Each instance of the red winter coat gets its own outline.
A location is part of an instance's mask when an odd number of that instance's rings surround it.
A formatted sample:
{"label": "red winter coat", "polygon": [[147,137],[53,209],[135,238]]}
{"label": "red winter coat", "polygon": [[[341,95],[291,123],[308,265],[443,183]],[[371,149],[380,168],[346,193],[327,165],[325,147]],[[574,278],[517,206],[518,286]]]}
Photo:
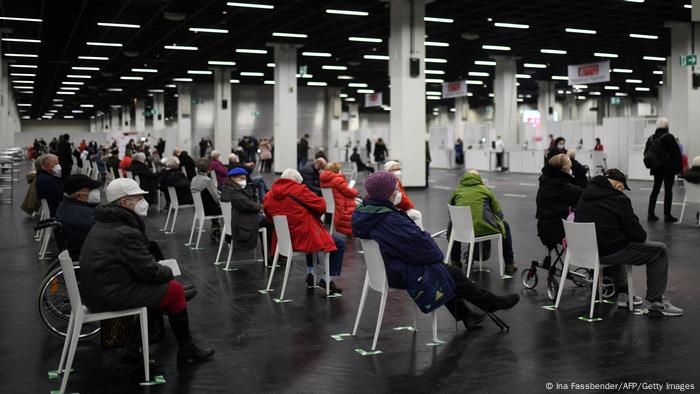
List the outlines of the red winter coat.
{"label": "red winter coat", "polygon": [[[272,216],[287,216],[288,223],[294,251],[310,253],[322,251],[331,252],[337,249],[331,236],[318,218],[325,213],[326,205],[324,199],[314,194],[308,187],[293,180],[280,178],[273,183],[270,191],[266,194],[263,204],[263,209],[268,220],[273,221]],[[273,234],[272,250],[275,250],[277,242],[276,234]],[[305,204],[308,209],[293,200],[290,195]]]}
{"label": "red winter coat", "polygon": [[406,193],[406,192],[401,182],[402,181],[398,181],[398,186],[399,190],[402,194],[402,198],[400,203],[396,206],[399,209],[403,211],[407,211],[411,209],[414,209],[414,205]]}
{"label": "red winter coat", "polygon": [[351,226],[352,216],[356,206],[354,198],[358,195],[358,191],[353,188],[349,188],[344,176],[340,173],[336,173],[329,171],[324,171],[320,176],[321,188],[332,188],[335,204],[335,212],[333,216],[334,224],[335,229],[340,233],[349,236],[353,235]]}

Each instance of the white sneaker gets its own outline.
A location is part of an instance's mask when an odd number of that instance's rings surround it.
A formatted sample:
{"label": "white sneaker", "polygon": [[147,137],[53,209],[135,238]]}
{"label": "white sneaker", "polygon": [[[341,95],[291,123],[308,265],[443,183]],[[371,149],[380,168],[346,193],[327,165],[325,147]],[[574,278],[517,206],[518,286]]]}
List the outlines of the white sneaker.
{"label": "white sneaker", "polygon": [[[618,293],[617,296],[617,306],[621,308],[627,308],[628,306],[628,302],[629,298],[628,294],[624,293]],[[633,304],[634,306],[638,306],[642,304],[643,303],[643,299],[635,294],[634,296],[633,294]]]}

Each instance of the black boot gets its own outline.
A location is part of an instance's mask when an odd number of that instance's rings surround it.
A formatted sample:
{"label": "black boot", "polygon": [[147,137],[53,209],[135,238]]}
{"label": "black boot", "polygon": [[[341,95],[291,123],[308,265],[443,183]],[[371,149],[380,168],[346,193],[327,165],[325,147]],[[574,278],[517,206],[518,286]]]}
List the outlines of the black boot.
{"label": "black boot", "polygon": [[214,348],[201,349],[195,345],[190,335],[189,324],[187,309],[184,310],[176,314],[171,314],[168,316],[171,327],[178,343],[178,350],[177,359],[178,363],[188,363],[205,361],[211,357],[214,353]]}
{"label": "black boot", "polygon": [[500,310],[510,309],[518,303],[520,298],[518,294],[516,293],[504,296],[499,296],[487,291],[483,291],[483,293],[480,297],[473,299],[469,299],[468,301],[486,312],[494,312]]}

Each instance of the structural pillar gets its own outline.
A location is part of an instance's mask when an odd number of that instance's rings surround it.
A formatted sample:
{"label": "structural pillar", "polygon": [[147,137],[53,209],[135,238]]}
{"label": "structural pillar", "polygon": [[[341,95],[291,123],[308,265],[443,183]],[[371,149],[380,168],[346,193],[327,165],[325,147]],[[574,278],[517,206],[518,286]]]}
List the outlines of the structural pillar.
{"label": "structural pillar", "polygon": [[352,151],[353,142],[350,132],[343,132],[341,121],[342,104],[340,96],[341,89],[335,88],[327,88],[325,91],[325,115],[326,123],[324,127],[326,131],[323,135],[322,145],[328,148],[326,150],[330,160],[345,162],[345,156],[346,146],[348,143],[348,139],[350,139],[350,147],[348,150],[350,155]]}
{"label": "structural pillar", "polygon": [[153,138],[163,138],[165,131],[164,106],[164,93],[155,93],[153,97],[153,108],[154,112],[153,117]]}
{"label": "structural pillar", "polygon": [[177,117],[178,121],[177,145],[173,148],[179,148],[188,151],[189,154],[192,149],[192,132],[191,109],[192,104],[191,91],[191,86],[187,84],[183,83],[177,85],[178,95],[178,113]]}
{"label": "structural pillar", "polygon": [[538,88],[539,92],[538,101],[538,110],[540,114],[540,119],[541,125],[539,130],[536,130],[536,135],[540,136],[547,135],[548,127],[548,123],[555,120],[554,114],[554,110],[556,99],[556,87],[554,81],[538,81]]}
{"label": "structural pillar", "polygon": [[[389,54],[390,58],[389,63],[391,105],[390,118],[390,142],[389,147],[390,157],[400,160],[402,164],[402,182],[405,187],[426,187],[426,109],[425,86],[425,45],[425,0],[391,0]],[[418,65],[419,73],[411,75],[411,63]]]}
{"label": "structural pillar", "polygon": [[129,105],[123,105],[121,111],[122,116],[121,119],[121,126],[120,130],[122,133],[127,132],[133,128],[133,126],[131,120],[131,116],[130,112],[131,110]]}
{"label": "structural pillar", "polygon": [[232,136],[231,85],[230,81],[231,73],[231,68],[216,68],[214,71],[214,148],[222,154],[220,159],[224,164],[228,164],[228,157],[231,152],[232,144]]}
{"label": "structural pillar", "polygon": [[10,94],[10,89],[11,89],[8,76],[7,62],[3,59],[0,53],[0,148],[10,147],[10,135],[11,131],[8,127],[9,101],[8,98]]}
{"label": "structural pillar", "polygon": [[279,173],[288,168],[297,169],[297,152],[296,147],[298,136],[297,113],[297,45],[282,43],[268,44],[274,48],[275,75],[274,96],[274,142],[276,147],[274,161],[274,172]]}
{"label": "structural pillar", "polygon": [[117,129],[119,124],[118,113],[113,109],[112,109],[109,114],[109,120],[110,118],[109,124],[109,128],[106,132],[113,132]]}
{"label": "structural pillar", "polygon": [[452,141],[453,144],[458,139],[462,139],[464,142],[464,135],[465,123],[468,119],[469,106],[468,97],[456,97],[455,100],[455,109],[453,121],[453,131],[454,133],[453,137],[455,141]]}
{"label": "structural pillar", "polygon": [[494,56],[497,63],[495,69],[494,92],[495,113],[494,120],[496,135],[500,135],[506,145],[514,145],[519,144],[517,132],[517,122],[518,118],[517,103],[517,85],[516,74],[517,70],[515,57],[511,56]]}
{"label": "structural pillar", "polygon": [[135,120],[134,129],[139,133],[145,133],[145,117],[146,119],[145,110],[146,112],[145,104],[145,100],[136,99],[134,104],[135,108]]}
{"label": "structural pillar", "polygon": [[94,116],[90,118],[89,123],[89,132],[91,133],[95,133],[97,130],[96,122],[96,118]]}

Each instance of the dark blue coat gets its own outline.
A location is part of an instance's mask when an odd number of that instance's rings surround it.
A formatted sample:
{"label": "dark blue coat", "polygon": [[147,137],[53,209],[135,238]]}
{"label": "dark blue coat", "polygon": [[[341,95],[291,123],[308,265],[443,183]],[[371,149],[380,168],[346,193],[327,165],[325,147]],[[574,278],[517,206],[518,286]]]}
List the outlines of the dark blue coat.
{"label": "dark blue coat", "polygon": [[63,198],[63,188],[61,179],[42,169],[37,172],[36,181],[36,188],[37,200],[46,199],[50,210],[50,217],[55,217],[58,206]]}
{"label": "dark blue coat", "polygon": [[[353,214],[352,224],[353,234],[359,238],[375,240],[378,244],[384,261],[389,286],[393,288],[406,289],[419,306],[425,312],[439,307],[454,297],[454,282],[443,264],[444,255],[429,233],[422,230],[403,212],[397,209],[392,203],[387,200],[366,199],[361,206],[356,209]],[[416,296],[416,292],[436,293],[440,296],[428,305],[421,305]],[[428,283],[424,278],[433,278]]]}

